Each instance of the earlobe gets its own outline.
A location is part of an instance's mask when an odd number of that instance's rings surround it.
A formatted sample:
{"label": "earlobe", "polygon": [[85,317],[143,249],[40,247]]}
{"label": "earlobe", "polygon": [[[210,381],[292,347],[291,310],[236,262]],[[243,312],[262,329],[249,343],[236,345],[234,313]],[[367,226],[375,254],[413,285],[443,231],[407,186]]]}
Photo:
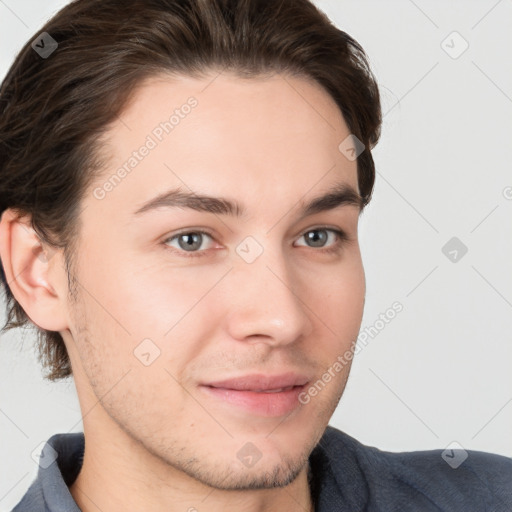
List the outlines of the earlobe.
{"label": "earlobe", "polygon": [[52,279],[56,279],[56,272],[64,272],[63,268],[54,268],[54,272],[50,272],[51,266],[59,265],[57,261],[51,261],[59,256],[44,247],[36,233],[30,224],[30,218],[26,216],[22,217],[13,210],[9,209],[3,212],[0,223],[0,257],[9,288],[16,299],[32,322],[40,328],[52,331],[59,331],[67,329],[63,291],[58,289]]}

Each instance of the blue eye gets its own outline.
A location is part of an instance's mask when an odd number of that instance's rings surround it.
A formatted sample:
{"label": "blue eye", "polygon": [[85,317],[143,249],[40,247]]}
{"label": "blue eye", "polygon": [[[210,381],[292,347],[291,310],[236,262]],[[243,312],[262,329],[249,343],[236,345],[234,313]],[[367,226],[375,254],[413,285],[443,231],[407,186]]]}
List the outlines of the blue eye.
{"label": "blue eye", "polygon": [[324,248],[326,244],[329,240],[334,241],[325,252],[331,252],[334,250],[338,250],[341,243],[347,239],[346,235],[343,231],[329,228],[316,228],[306,232],[301,236],[306,239],[308,243],[313,243],[308,247],[319,248]]}
{"label": "blue eye", "polygon": [[[164,240],[164,246],[180,256],[187,257],[201,257],[207,255],[207,248],[201,249],[206,237],[213,241],[212,235],[207,232],[201,230],[191,231],[182,232],[174,235]],[[324,227],[318,227],[307,231],[298,239],[303,238],[307,241],[307,247],[319,249],[319,252],[328,253],[333,253],[341,250],[343,243],[349,239],[344,231],[336,229]],[[172,242],[177,242],[178,246],[174,245],[170,246]]]}
{"label": "blue eye", "polygon": [[167,242],[171,242],[175,240],[178,242],[178,249],[185,252],[196,252],[201,246],[203,242],[203,238],[205,235],[211,239],[212,237],[207,233],[203,231],[192,231],[188,232],[183,232],[173,236],[164,241],[167,246]]}

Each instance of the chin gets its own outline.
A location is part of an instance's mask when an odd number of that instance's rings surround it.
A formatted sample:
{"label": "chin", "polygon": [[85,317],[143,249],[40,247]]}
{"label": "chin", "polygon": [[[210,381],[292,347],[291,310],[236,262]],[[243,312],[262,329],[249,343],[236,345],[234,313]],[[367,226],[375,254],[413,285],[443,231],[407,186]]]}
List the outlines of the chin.
{"label": "chin", "polygon": [[303,460],[293,460],[289,459],[283,460],[276,464],[268,464],[264,467],[261,460],[252,468],[247,468],[237,465],[236,468],[227,468],[223,471],[218,468],[213,471],[206,473],[202,471],[197,473],[191,471],[189,475],[210,487],[221,490],[247,490],[268,489],[284,487],[292,483],[307,466],[307,457]]}
{"label": "chin", "polygon": [[239,479],[232,482],[230,488],[234,490],[236,489],[241,490],[269,489],[274,488],[284,487],[292,483],[299,475],[306,465],[303,464],[295,467],[289,467],[277,466],[265,472],[259,472],[255,475],[250,476],[246,475]]}
{"label": "chin", "polygon": [[239,443],[233,440],[226,445],[218,444],[206,446],[197,446],[192,450],[173,451],[172,455],[162,459],[169,465],[197,481],[209,487],[220,490],[245,490],[268,489],[284,487],[292,483],[304,471],[308,470],[308,459],[310,454],[311,440],[297,440],[293,443],[281,443],[279,438],[262,438]]}

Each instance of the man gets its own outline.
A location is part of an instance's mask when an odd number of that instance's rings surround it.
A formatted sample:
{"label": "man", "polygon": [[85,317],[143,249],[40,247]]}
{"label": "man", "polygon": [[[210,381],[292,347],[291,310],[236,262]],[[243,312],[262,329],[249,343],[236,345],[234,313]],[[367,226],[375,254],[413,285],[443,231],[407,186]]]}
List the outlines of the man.
{"label": "man", "polygon": [[345,388],[364,308],[365,281],[358,241],[358,218],[373,193],[374,165],[370,150],[378,142],[381,120],[378,88],[359,44],[334,26],[307,0],[252,1],[192,0],[116,1],[77,0],[60,11],[20,53],[1,88],[0,255],[11,327],[29,321],[40,328],[40,353],[53,380],[73,374],[81,406],[84,434],[57,434],[47,441],[37,479],[14,511],[103,511],[138,510],[167,511],[512,510],[511,459],[473,451],[455,471],[442,460],[439,451],[391,454],[366,446],[327,425]]}

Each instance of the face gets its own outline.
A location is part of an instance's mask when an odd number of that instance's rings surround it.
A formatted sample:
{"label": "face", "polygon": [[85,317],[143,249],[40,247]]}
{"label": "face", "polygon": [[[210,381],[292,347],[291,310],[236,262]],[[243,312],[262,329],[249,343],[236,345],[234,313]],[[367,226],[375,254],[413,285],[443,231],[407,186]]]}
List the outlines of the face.
{"label": "face", "polygon": [[[85,435],[122,437],[164,467],[171,467],[213,487],[228,489],[278,486],[290,483],[305,467],[308,456],[320,438],[342,394],[350,367],[350,358],[344,356],[356,339],[362,318],[365,286],[357,232],[360,209],[348,191],[358,192],[356,161],[348,159],[337,147],[351,134],[334,102],[320,86],[296,77],[241,78],[213,73],[203,79],[162,76],[146,81],[103,139],[110,157],[107,168],[85,195],[75,269],[78,297],[67,304],[70,328],[62,333],[69,351],[84,418]],[[306,205],[322,195],[341,192],[341,197],[306,211]],[[200,200],[199,195],[221,200]]]}

